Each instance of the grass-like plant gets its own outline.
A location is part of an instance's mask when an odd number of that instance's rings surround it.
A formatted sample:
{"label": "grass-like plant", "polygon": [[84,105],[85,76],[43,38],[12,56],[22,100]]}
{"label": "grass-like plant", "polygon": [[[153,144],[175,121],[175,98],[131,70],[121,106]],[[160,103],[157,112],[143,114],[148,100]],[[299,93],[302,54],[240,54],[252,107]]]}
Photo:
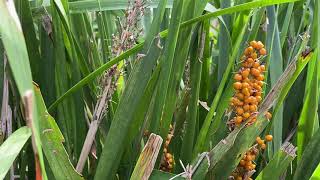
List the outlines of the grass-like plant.
{"label": "grass-like plant", "polygon": [[1,108],[0,131],[0,179],[109,179],[217,179],[257,179],[261,180],[278,179],[299,180],[320,179],[319,129],[320,33],[320,1],[315,0],[77,0],[0,0],[0,100]]}

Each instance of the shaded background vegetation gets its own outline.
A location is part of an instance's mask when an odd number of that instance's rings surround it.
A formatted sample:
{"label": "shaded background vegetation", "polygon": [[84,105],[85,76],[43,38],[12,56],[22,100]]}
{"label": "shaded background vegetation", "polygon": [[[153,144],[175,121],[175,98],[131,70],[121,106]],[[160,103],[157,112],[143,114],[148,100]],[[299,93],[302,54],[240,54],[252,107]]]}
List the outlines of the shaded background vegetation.
{"label": "shaded background vegetation", "polygon": [[[253,178],[262,179],[278,178],[291,179],[320,179],[319,130],[319,98],[320,2],[316,0],[212,0],[131,0],[68,0],[0,0],[0,85],[1,108],[0,145],[0,178],[11,179],[18,176],[22,179],[64,179],[130,179],[140,179],[140,175],[146,173],[137,161],[150,133],[162,136],[164,145],[171,125],[173,129],[173,136],[167,148],[176,160],[171,174],[159,171],[163,145],[158,156],[150,179],[167,179],[184,171],[179,161],[186,165],[200,163],[192,177],[196,179],[226,179],[237,165],[241,156],[253,143],[258,135],[273,134],[273,140],[256,161],[257,167]],[[263,105],[273,113],[270,123],[259,113],[258,123],[249,127],[240,127],[230,133],[227,126],[229,101],[233,94],[233,74],[238,70],[241,55],[251,40],[261,40],[265,45],[268,55],[264,58],[267,68],[264,96],[271,92],[276,94],[266,99]],[[280,148],[287,141],[297,147],[297,157]],[[295,69],[288,68],[291,62],[297,65]],[[206,157],[197,155],[204,152],[210,152]],[[287,79],[279,82],[281,75]],[[136,167],[138,173],[131,175]],[[277,87],[275,91],[270,91],[272,87]],[[286,70],[289,74],[282,75]]]}

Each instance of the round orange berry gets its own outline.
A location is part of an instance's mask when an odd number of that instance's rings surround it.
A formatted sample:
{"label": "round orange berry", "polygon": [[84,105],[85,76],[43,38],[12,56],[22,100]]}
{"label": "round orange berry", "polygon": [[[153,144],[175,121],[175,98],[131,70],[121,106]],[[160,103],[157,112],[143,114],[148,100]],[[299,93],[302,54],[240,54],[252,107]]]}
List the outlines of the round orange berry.
{"label": "round orange berry", "polygon": [[244,112],[243,108],[239,107],[237,109],[236,107],[236,112],[238,115],[242,115]]}
{"label": "round orange berry", "polygon": [[257,58],[257,53],[255,52],[254,51],[251,55],[252,58],[255,59]]}
{"label": "round orange berry", "polygon": [[247,62],[243,62],[242,65],[242,67],[246,67],[246,68],[250,67],[249,63]]}
{"label": "round orange berry", "polygon": [[243,79],[248,77],[250,73],[249,69],[245,69],[243,70],[242,70],[241,74]]}
{"label": "round orange berry", "polygon": [[238,99],[239,98],[233,97],[229,100],[233,103],[236,104],[236,103]]}
{"label": "round orange berry", "polygon": [[252,161],[250,160],[251,161],[246,161],[246,166],[251,166],[252,165]]}
{"label": "round orange berry", "polygon": [[260,71],[256,68],[251,68],[251,73],[253,76],[257,76],[256,77],[260,75]]}
{"label": "round orange berry", "polygon": [[257,111],[257,106],[255,105],[250,105],[250,107],[249,108],[251,112],[253,112]]}
{"label": "round orange berry", "polygon": [[254,96],[250,96],[248,99],[250,103],[255,103],[256,102],[256,98]]}
{"label": "round orange berry", "polygon": [[256,80],[263,81],[264,80],[264,76],[265,75],[261,74],[255,78],[258,79]]}
{"label": "round orange berry", "polygon": [[258,50],[264,47],[263,43],[260,41],[258,41],[257,44],[256,49],[258,49]]}
{"label": "round orange berry", "polygon": [[173,163],[173,158],[170,158],[169,161],[169,163]]}
{"label": "round orange berry", "polygon": [[250,45],[251,46],[255,48],[257,44],[258,43],[254,40],[249,43]]}
{"label": "round orange berry", "polygon": [[265,65],[260,65],[259,68],[262,72],[266,70],[266,69]]}
{"label": "round orange berry", "polygon": [[257,81],[257,83],[261,88],[263,86],[264,82],[262,81]]}
{"label": "round orange berry", "polygon": [[251,166],[250,165],[246,165],[245,168],[248,172],[249,171],[252,170],[250,168]]}
{"label": "round orange berry", "polygon": [[164,148],[163,151],[163,153],[167,153],[167,148]]}
{"label": "round orange berry", "polygon": [[171,157],[173,156],[169,153],[166,153],[166,155],[165,155],[167,159],[173,158]]}
{"label": "round orange berry", "polygon": [[248,84],[250,83],[244,82],[242,84],[242,88],[249,88],[250,85]]}
{"label": "round orange berry", "polygon": [[248,111],[250,108],[251,107],[247,104],[246,103],[243,107],[244,111]]}
{"label": "round orange berry", "polygon": [[243,112],[243,117],[246,119],[250,117],[250,113],[249,112],[245,112],[244,114]]}
{"label": "round orange berry", "polygon": [[252,161],[253,159],[251,155],[247,155],[246,157],[246,161]]}
{"label": "round orange berry", "polygon": [[243,94],[239,92],[239,93],[236,94],[236,98],[237,97],[241,100],[245,99],[244,98],[244,95]]}
{"label": "round orange berry", "polygon": [[242,88],[242,84],[239,82],[235,82],[233,85],[234,89],[238,90]]}
{"label": "round orange berry", "polygon": [[245,166],[246,163],[245,160],[240,160],[240,164],[241,166]]}
{"label": "round orange berry", "polygon": [[237,116],[235,120],[236,123],[240,124],[241,123],[243,119],[242,116]]}
{"label": "round orange berry", "polygon": [[250,83],[252,81],[247,77],[245,78],[244,78],[242,82],[245,83]]}
{"label": "round orange berry", "polygon": [[258,136],[257,138],[256,136],[256,141],[259,145],[259,143],[262,139]]}
{"label": "round orange berry", "polygon": [[254,62],[253,58],[248,58],[247,61],[249,63],[254,63]]}
{"label": "round orange berry", "polygon": [[252,66],[254,68],[259,68],[260,66],[261,65],[257,62],[254,62]]}
{"label": "round orange berry", "polygon": [[262,101],[262,97],[260,96],[256,96],[256,98],[257,102],[261,102]]}
{"label": "round orange berry", "polygon": [[267,53],[265,48],[261,48],[259,51],[260,55],[266,55]]}
{"label": "round orange berry", "polygon": [[254,117],[249,121],[252,123],[256,122],[257,118],[255,117]]}
{"label": "round orange berry", "polygon": [[257,84],[259,83],[254,83],[253,86],[253,88],[259,91],[263,90],[262,89],[262,87]]}
{"label": "round orange berry", "polygon": [[250,92],[248,88],[243,88],[241,92],[246,96],[250,96]]}
{"label": "round orange berry", "polygon": [[242,80],[242,76],[239,74],[235,74],[234,79],[237,81],[241,81]]}
{"label": "round orange berry", "polygon": [[253,161],[254,159],[255,161],[256,156],[253,152],[251,156]]}
{"label": "round orange berry", "polygon": [[264,140],[260,139],[260,141],[256,142],[261,146],[263,143],[264,145]]}
{"label": "round orange berry", "polygon": [[249,104],[250,102],[249,97],[245,96],[244,101],[244,103]]}
{"label": "round orange berry", "polygon": [[272,135],[266,135],[265,138],[266,141],[268,142],[272,141],[273,137]]}
{"label": "round orange berry", "polygon": [[243,106],[244,104],[244,102],[240,101],[236,104],[239,106]]}

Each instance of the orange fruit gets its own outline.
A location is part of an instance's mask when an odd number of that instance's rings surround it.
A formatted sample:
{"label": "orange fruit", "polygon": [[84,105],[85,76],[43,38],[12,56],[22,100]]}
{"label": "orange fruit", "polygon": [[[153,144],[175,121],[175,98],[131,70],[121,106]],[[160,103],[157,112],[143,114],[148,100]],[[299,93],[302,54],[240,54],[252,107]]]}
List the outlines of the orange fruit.
{"label": "orange fruit", "polygon": [[266,135],[265,138],[266,141],[268,142],[272,141],[273,137],[272,135]]}
{"label": "orange fruit", "polygon": [[260,49],[264,47],[263,43],[260,41],[258,41],[256,47],[256,49],[260,50]]}
{"label": "orange fruit", "polygon": [[267,53],[265,48],[261,48],[259,51],[260,55],[266,55]]}
{"label": "orange fruit", "polygon": [[244,112],[243,108],[239,107],[237,109],[236,107],[236,112],[238,115],[242,115]]}
{"label": "orange fruit", "polygon": [[233,85],[234,89],[238,90],[242,88],[242,83],[238,82],[235,82]]}
{"label": "orange fruit", "polygon": [[234,79],[237,81],[241,81],[242,80],[242,76],[239,74],[235,74]]}

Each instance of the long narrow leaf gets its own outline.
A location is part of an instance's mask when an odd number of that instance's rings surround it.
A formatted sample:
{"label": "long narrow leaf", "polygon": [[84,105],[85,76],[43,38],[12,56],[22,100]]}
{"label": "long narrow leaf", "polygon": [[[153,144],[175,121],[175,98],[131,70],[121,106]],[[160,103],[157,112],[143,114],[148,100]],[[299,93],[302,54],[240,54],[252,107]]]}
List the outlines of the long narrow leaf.
{"label": "long narrow leaf", "polygon": [[62,134],[58,126],[52,116],[48,113],[45,105],[39,88],[35,86],[35,94],[38,106],[38,110],[40,117],[40,129],[42,133],[41,138],[42,144],[43,142],[43,147],[44,153],[52,171],[56,179],[69,179],[74,180],[78,179],[79,180],[83,179],[75,170],[69,159],[68,155],[63,145],[64,139]]}
{"label": "long narrow leaf", "polygon": [[[243,124],[240,128],[237,128],[228,135],[225,139],[220,141],[210,152],[208,156],[210,160],[210,172],[213,177],[217,179],[226,179],[236,167],[241,159],[242,155],[252,144],[257,136],[265,129],[269,122],[266,119],[263,114],[272,106],[279,106],[283,101],[282,97],[287,95],[288,91],[297,77],[301,72],[309,61],[313,54],[312,53],[305,57],[300,55],[296,56],[292,62],[287,68],[271,91],[265,99],[261,105],[258,116],[257,122],[250,126],[246,127],[245,128]],[[207,162],[202,161],[205,165]],[[308,39],[307,36],[303,37]]]}
{"label": "long narrow leaf", "polygon": [[[0,1],[0,16],[2,20],[0,24],[0,33],[5,50],[6,50],[13,77],[16,83],[21,99],[29,91],[33,92],[32,77],[27,50],[20,22],[17,15],[13,1],[9,0],[10,1]],[[31,108],[32,112],[32,130],[38,155],[40,163],[42,175],[44,179],[47,179],[46,173],[44,165],[44,161],[42,152],[41,145],[39,130],[38,126],[37,105],[33,96],[31,96],[32,100]]]}
{"label": "long narrow leaf", "polygon": [[305,151],[303,152],[301,160],[298,164],[298,166],[295,172],[293,180],[305,180],[309,179],[314,171],[317,167],[320,161],[320,153],[317,152],[319,152],[320,136],[320,130],[319,128],[315,134],[314,134],[306,147]]}
{"label": "long narrow leaf", "polygon": [[0,168],[0,179],[4,179],[4,178],[12,165],[14,161],[27,141],[31,135],[31,130],[27,127],[21,127],[21,128],[15,131],[0,147],[0,163],[1,161]]}
{"label": "long narrow leaf", "polygon": [[138,108],[139,104],[143,98],[143,94],[149,80],[152,74],[152,70],[156,63],[157,58],[159,54],[159,49],[154,38],[159,32],[160,23],[161,23],[165,8],[166,1],[161,1],[157,13],[153,22],[152,27],[147,35],[147,37],[143,52],[145,56],[142,61],[137,62],[131,72],[128,80],[126,89],[124,91],[113,120],[108,134],[106,139],[106,143],[103,149],[96,172],[95,179],[102,179],[109,178],[114,176],[118,166],[120,162],[120,158],[127,144],[127,143],[131,143],[133,137],[128,138],[127,136],[131,123],[133,123],[136,111],[134,111]]}
{"label": "long narrow leaf", "polygon": [[[52,110],[61,102],[67,97],[84,86],[85,85],[91,82],[95,78],[103,73],[103,72],[124,59],[137,52],[142,49],[144,43],[141,43],[126,51],[119,56],[111,60],[107,63],[103,65],[88,75],[79,82],[76,84],[60,97],[52,104],[50,106],[48,109],[50,111]],[[299,1],[297,0],[259,0],[261,1],[256,1],[235,6],[228,8],[222,9],[215,12],[206,14],[192,19],[182,23],[180,28],[185,28],[195,23],[208,19],[226,14],[228,14],[246,10],[258,7],[264,7],[270,5],[283,3]],[[160,37],[166,37],[168,32],[166,29],[165,31],[164,31],[160,33]]]}
{"label": "long narrow leaf", "polygon": [[285,143],[281,148],[274,156],[268,164],[260,173],[256,179],[256,180],[275,179],[280,179],[281,175],[285,172],[287,168],[294,159],[295,159],[296,155],[295,153],[296,149],[293,145],[289,143]]}

